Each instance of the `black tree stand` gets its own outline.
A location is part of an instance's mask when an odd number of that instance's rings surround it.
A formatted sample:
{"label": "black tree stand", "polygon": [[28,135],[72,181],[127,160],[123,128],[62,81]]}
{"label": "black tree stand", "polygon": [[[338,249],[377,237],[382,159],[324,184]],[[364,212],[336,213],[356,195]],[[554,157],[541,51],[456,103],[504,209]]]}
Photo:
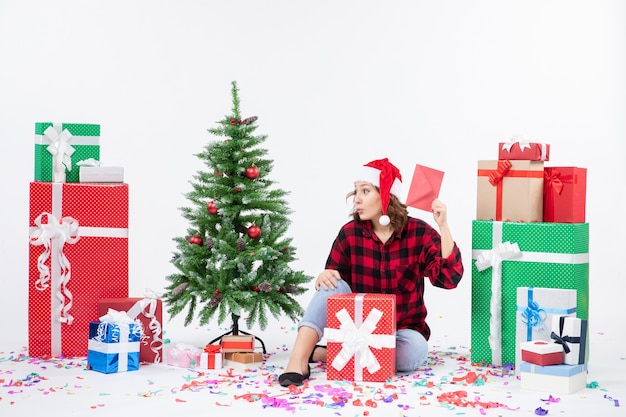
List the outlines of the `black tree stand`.
{"label": "black tree stand", "polygon": [[240,316],[239,316],[231,312],[232,322],[233,322],[231,330],[219,336],[210,342],[210,344],[213,344],[219,340],[223,337],[229,335],[237,335],[242,334],[252,336],[261,343],[263,354],[267,354],[265,345],[262,339],[245,331],[239,329],[238,323]]}

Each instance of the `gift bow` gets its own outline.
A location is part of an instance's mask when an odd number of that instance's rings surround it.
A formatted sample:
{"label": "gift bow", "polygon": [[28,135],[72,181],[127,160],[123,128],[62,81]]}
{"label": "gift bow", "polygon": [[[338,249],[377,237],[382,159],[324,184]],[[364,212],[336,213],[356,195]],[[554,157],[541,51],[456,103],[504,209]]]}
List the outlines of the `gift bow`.
{"label": "gift bow", "polygon": [[338,342],[342,342],[342,349],[334,359],[331,365],[338,370],[343,369],[352,356],[355,356],[355,366],[357,361],[361,369],[366,368],[372,374],[379,370],[381,366],[369,347],[380,349],[384,347],[392,348],[395,347],[395,335],[372,334],[383,314],[380,310],[373,308],[361,325],[358,328],[345,308],[336,313],[337,318],[341,324],[339,329],[326,329],[329,334],[327,337],[328,341]]}
{"label": "gift bow", "polygon": [[544,195],[548,193],[551,188],[555,190],[559,194],[561,194],[564,185],[560,177],[561,175],[558,170],[553,168],[550,172],[544,171]]}
{"label": "gift bow", "polygon": [[522,255],[519,246],[516,242],[512,243],[508,241],[497,244],[497,247],[482,254],[477,257],[475,264],[478,270],[482,271],[491,267],[497,267],[502,260],[518,258]]}
{"label": "gift bow", "polygon": [[505,151],[510,152],[510,150],[515,143],[519,143],[519,146],[522,152],[526,149],[530,149],[530,143],[536,140],[527,135],[517,135],[512,137],[510,141],[502,144],[502,150],[507,150]]}
{"label": "gift bow", "polygon": [[44,132],[44,136],[48,138],[51,142],[47,149],[48,152],[53,155],[53,182],[65,182],[65,169],[71,172],[71,157],[75,151],[75,150],[69,143],[72,137],[71,133],[67,129],[63,129],[61,124],[53,124],[53,126],[49,126]]}
{"label": "gift bow", "polygon": [[211,354],[215,353],[219,353],[221,351],[221,347],[220,345],[208,344],[204,347],[204,352]]}
{"label": "gift bow", "polygon": [[[131,318],[135,318],[140,314],[151,320],[148,325],[148,326],[153,335],[150,344],[150,348],[155,355],[154,360],[155,363],[160,362],[161,358],[160,351],[163,346],[162,340],[160,336],[162,331],[161,324],[156,316],[157,302],[161,297],[158,293],[150,289],[146,289],[144,296],[144,298],[136,302],[127,313]],[[142,341],[143,345],[147,344],[147,342]],[[149,337],[144,334],[144,338]]]}
{"label": "gift bow", "polygon": [[542,325],[546,317],[546,313],[544,309],[540,308],[538,303],[534,301],[529,301],[526,308],[521,314],[522,319],[522,323],[530,327],[538,327]]}
{"label": "gift bow", "polygon": [[[56,313],[62,323],[72,324],[74,318],[68,313],[73,303],[73,297],[67,286],[71,276],[71,264],[63,252],[64,243],[75,244],[79,239],[79,222],[70,216],[62,217],[60,223],[55,216],[44,211],[34,221],[35,227],[30,234],[30,244],[37,246],[44,245],[44,252],[38,257],[37,264],[40,275],[34,286],[40,291],[48,288],[51,277],[51,271],[45,263],[50,256],[52,256],[51,267],[59,270],[60,286],[53,289],[55,295],[60,302],[59,309]],[[45,216],[47,223],[41,222]],[[65,301],[66,297],[68,301],[66,305]]]}
{"label": "gift bow", "polygon": [[489,174],[489,180],[490,184],[495,185],[500,182],[509,171],[512,165],[511,161],[505,160],[499,160],[498,163],[497,169]]}
{"label": "gift bow", "polygon": [[82,160],[77,162],[76,164],[77,166],[94,167],[98,167],[101,165],[100,161],[97,160],[93,158],[87,158],[89,159]]}
{"label": "gift bow", "polygon": [[552,332],[551,333],[551,339],[554,339],[555,343],[560,344],[562,345],[565,353],[570,353],[570,349],[568,345],[568,343],[580,343],[581,339],[580,337],[568,336],[569,335],[561,336],[557,335],[554,331]]}

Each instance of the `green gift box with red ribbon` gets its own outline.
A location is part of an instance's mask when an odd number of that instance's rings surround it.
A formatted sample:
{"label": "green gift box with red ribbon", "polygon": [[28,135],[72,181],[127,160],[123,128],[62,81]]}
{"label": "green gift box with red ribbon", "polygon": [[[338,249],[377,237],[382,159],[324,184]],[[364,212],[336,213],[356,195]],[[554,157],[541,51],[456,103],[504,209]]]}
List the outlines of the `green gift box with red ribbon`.
{"label": "green gift box with red ribbon", "polygon": [[571,167],[545,167],[544,172],[543,222],[566,223],[584,223],[586,218],[586,195],[587,169],[579,167],[569,166]]}
{"label": "green gift box with red ribbon", "polygon": [[78,162],[92,158],[96,160],[100,159],[100,124],[65,123],[37,122],[35,126],[34,165],[34,180],[45,182],[79,182],[79,169]]}
{"label": "green gift box with red ribbon", "polygon": [[518,287],[534,287],[568,289],[576,290],[576,316],[587,320],[589,308],[589,223],[532,223],[474,220],[472,224],[471,357],[472,362],[499,365],[516,364],[516,347],[517,295]]}
{"label": "green gift box with red ribbon", "polygon": [[544,161],[516,160],[479,160],[478,164],[477,179],[477,195],[476,220],[542,222],[543,216]]}

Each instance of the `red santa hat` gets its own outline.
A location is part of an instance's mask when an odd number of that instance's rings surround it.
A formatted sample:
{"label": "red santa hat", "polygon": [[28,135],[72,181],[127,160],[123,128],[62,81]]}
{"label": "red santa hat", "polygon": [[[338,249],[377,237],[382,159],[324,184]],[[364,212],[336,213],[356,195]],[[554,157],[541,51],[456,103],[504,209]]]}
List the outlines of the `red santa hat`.
{"label": "red santa hat", "polygon": [[355,182],[360,181],[368,182],[379,188],[383,215],[379,218],[379,223],[385,226],[390,223],[390,217],[386,214],[390,199],[391,193],[400,199],[402,184],[402,178],[399,169],[395,166],[386,158],[375,160],[368,163],[361,167]]}

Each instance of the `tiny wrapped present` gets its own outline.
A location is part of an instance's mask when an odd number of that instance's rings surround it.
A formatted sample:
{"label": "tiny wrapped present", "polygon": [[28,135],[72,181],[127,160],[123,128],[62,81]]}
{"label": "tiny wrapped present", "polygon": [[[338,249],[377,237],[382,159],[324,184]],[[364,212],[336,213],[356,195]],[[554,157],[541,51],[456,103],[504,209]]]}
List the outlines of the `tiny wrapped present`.
{"label": "tiny wrapped present", "polygon": [[69,356],[87,356],[88,340],[84,335],[89,323],[98,319],[97,304],[101,298],[128,297],[128,217],[129,189],[127,184],[95,184],[30,182],[29,238],[28,348],[30,357]]}
{"label": "tiny wrapped present", "polygon": [[563,362],[563,351],[562,346],[551,342],[540,340],[542,341],[534,341],[524,342],[520,344],[521,356],[521,361],[543,366],[562,364]]}
{"label": "tiny wrapped present", "polygon": [[79,169],[79,182],[84,183],[124,183],[124,168],[120,167],[102,166],[99,161],[92,158],[77,162]]}
{"label": "tiny wrapped present", "polygon": [[544,161],[513,160],[479,160],[478,164],[476,220],[487,220],[521,222],[542,222],[543,211]]}
{"label": "tiny wrapped present", "polygon": [[223,352],[254,352],[254,336],[250,335],[227,335],[221,337],[221,348]]}
{"label": "tiny wrapped present", "polygon": [[100,318],[100,322],[89,322],[89,329],[87,361],[89,369],[107,374],[121,372],[139,370],[139,343],[143,332],[141,323],[133,320],[123,312],[110,309],[108,313]]}
{"label": "tiny wrapped present", "polygon": [[200,369],[219,369],[223,368],[224,362],[224,355],[221,351],[220,345],[207,344],[201,354],[200,359]]}
{"label": "tiny wrapped present", "polygon": [[166,362],[168,365],[192,369],[197,368],[200,364],[202,349],[196,346],[182,343],[176,343],[175,345],[166,349]]}
{"label": "tiny wrapped present", "polygon": [[35,171],[34,180],[45,182],[79,182],[79,170],[76,162],[90,158],[100,159],[100,124],[52,123],[46,122],[35,124]]}
{"label": "tiny wrapped present", "polygon": [[588,320],[574,317],[560,316],[562,317],[553,317],[552,324],[552,331],[550,336],[553,341],[562,347],[563,355],[563,363],[570,365],[584,364],[587,362],[588,348]]}
{"label": "tiny wrapped present", "polygon": [[327,303],[327,327],[324,332],[327,339],[327,380],[344,380],[378,382],[383,382],[393,377],[396,369],[396,296],[392,294],[354,293],[350,294],[340,294],[329,296]]}
{"label": "tiny wrapped present", "polygon": [[587,369],[586,365],[569,365],[565,364],[545,366],[536,365],[523,361],[520,365],[520,376],[521,388],[526,390],[543,391],[549,393],[556,393],[568,395],[576,392],[585,388],[587,383]]}
{"label": "tiny wrapped present", "polygon": [[224,354],[224,367],[230,367],[240,369],[249,369],[261,366],[262,365],[263,357],[261,353],[255,352],[229,352]]}
{"label": "tiny wrapped present", "polygon": [[140,360],[143,362],[157,363],[162,361],[162,351],[163,347],[162,332],[162,301],[157,294],[149,290],[144,297],[116,298],[106,298],[98,301],[98,315],[102,315],[110,308],[126,311],[131,318],[140,320],[144,329],[140,347]]}
{"label": "tiny wrapped present", "polygon": [[548,144],[533,142],[532,139],[523,137],[514,137],[508,142],[499,142],[498,159],[519,160],[549,161],[550,153],[550,145]]}
{"label": "tiny wrapped present", "polygon": [[584,223],[586,218],[586,195],[587,169],[578,167],[545,167],[544,172],[543,221],[557,223]]}
{"label": "tiny wrapped present", "polygon": [[[523,352],[519,347],[525,342],[530,342],[535,340],[550,341],[554,317],[567,316],[575,317],[577,310],[577,291],[572,289],[553,288],[517,287],[516,328],[516,363],[523,361]],[[563,357],[556,363],[563,363]],[[531,361],[527,361],[542,365],[544,364]]]}

